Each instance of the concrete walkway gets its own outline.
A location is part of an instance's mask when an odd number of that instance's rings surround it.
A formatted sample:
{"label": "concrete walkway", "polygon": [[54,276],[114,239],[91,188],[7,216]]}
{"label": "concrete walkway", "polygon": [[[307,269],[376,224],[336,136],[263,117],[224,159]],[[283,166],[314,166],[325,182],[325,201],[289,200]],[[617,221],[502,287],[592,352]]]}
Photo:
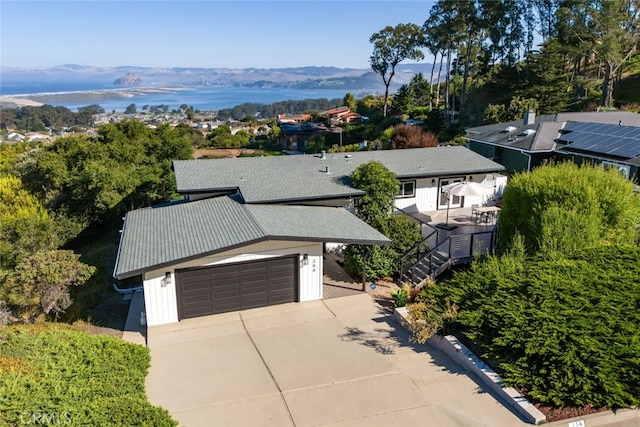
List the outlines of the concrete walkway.
{"label": "concrete walkway", "polygon": [[151,368],[146,382],[147,394],[151,403],[165,407],[183,426],[444,426],[517,426],[526,424],[483,389],[448,357],[428,346],[410,344],[406,333],[376,305],[369,295],[361,294],[343,298],[288,304],[186,320],[176,324],[149,328],[147,337],[151,353]]}
{"label": "concrete walkway", "polygon": [[326,299],[337,298],[346,296],[357,295],[364,292],[362,289],[362,283],[356,283],[343,268],[338,262],[338,258],[332,254],[328,253],[324,255],[323,264],[324,275],[323,276],[323,298]]}

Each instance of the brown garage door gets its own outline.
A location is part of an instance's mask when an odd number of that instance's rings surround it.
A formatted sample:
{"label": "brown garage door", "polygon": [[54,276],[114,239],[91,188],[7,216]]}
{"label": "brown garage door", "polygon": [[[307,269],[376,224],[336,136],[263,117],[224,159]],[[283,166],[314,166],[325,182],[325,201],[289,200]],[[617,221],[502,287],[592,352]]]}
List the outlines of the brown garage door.
{"label": "brown garage door", "polygon": [[176,270],[176,278],[179,318],[183,319],[297,301],[298,280],[296,267],[297,257],[288,257],[240,263],[220,265],[212,267]]}

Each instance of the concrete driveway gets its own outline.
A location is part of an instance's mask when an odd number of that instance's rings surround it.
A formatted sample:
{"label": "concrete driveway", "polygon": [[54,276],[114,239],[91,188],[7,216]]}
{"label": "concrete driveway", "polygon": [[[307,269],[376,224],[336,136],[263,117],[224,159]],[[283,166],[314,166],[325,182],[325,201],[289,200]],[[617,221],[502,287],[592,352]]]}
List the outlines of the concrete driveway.
{"label": "concrete driveway", "polygon": [[409,342],[408,335],[366,294],[328,300],[289,304],[187,320],[178,324],[148,328],[148,342],[151,352],[151,367],[146,383],[150,403],[164,407],[184,426],[467,426],[510,426],[527,425],[489,394],[484,392],[476,381],[442,353],[427,345],[415,345]]}

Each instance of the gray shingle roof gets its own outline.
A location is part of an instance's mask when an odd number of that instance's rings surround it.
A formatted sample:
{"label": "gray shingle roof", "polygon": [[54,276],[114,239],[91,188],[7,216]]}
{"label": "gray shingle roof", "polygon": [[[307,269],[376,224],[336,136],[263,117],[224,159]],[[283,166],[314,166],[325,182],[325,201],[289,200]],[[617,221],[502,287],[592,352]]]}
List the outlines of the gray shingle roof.
{"label": "gray shingle roof", "polygon": [[[305,155],[180,161],[174,161],[178,193],[192,193],[239,189],[246,203],[267,203],[355,196],[362,195],[361,191],[350,186],[349,176],[357,166],[373,160],[379,161],[400,178],[430,177],[476,173],[487,173],[503,171],[504,167],[464,147],[438,147],[430,148],[399,150],[368,151],[349,153],[328,153],[325,160],[318,155]],[[330,173],[325,173],[328,166]]]}
{"label": "gray shingle roof", "polygon": [[243,205],[228,197],[219,197],[197,201],[131,211],[127,214],[121,238],[114,274],[116,278],[130,277],[152,269],[265,240],[302,240],[385,245],[390,243],[389,239],[344,209],[327,207],[308,207],[269,205],[257,206]]}

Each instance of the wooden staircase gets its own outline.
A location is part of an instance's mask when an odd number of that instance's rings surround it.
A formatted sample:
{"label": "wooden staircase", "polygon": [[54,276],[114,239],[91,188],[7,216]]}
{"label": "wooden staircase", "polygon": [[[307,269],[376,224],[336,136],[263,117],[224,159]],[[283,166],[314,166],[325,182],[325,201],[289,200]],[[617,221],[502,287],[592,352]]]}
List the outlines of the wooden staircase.
{"label": "wooden staircase", "polygon": [[427,226],[430,232],[423,240],[407,251],[400,259],[398,278],[399,283],[407,283],[415,287],[421,288],[427,279],[434,279],[454,265],[471,262],[476,256],[484,256],[492,252],[495,246],[496,228],[487,231],[459,234],[451,234],[443,235],[441,231],[427,224],[421,223]]}

